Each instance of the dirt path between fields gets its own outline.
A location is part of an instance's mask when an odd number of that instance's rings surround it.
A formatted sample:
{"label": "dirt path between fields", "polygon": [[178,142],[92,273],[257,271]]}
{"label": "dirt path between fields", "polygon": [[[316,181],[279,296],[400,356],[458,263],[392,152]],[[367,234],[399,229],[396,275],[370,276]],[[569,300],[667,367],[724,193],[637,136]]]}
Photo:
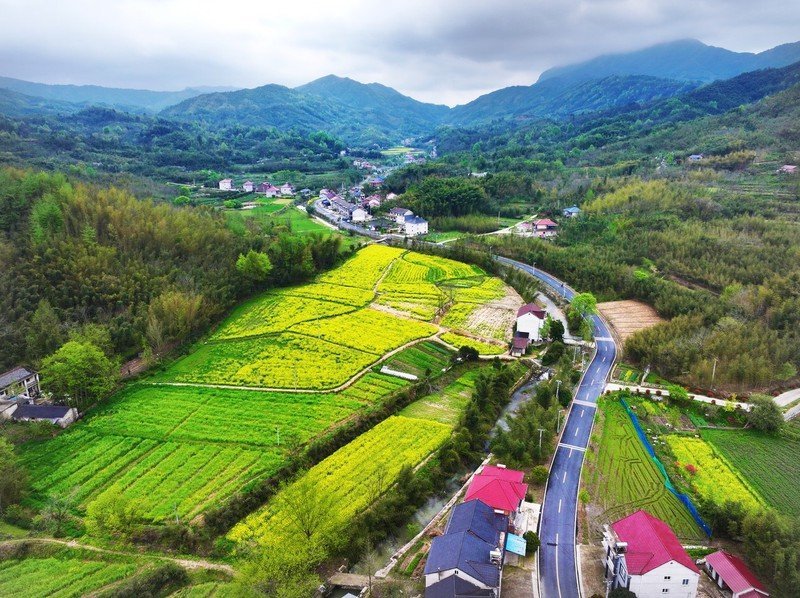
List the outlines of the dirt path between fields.
{"label": "dirt path between fields", "polygon": [[136,552],[131,552],[101,548],[96,546],[81,543],[74,540],[61,540],[53,538],[21,538],[2,542],[1,541],[0,546],[5,545],[28,543],[57,544],[70,548],[74,548],[86,550],[103,554],[110,554],[119,556],[140,557],[146,557],[173,562],[187,569],[204,569],[221,571],[230,574],[234,573],[233,567],[227,564],[221,563],[216,563],[204,560],[185,559],[160,555],[149,555]]}

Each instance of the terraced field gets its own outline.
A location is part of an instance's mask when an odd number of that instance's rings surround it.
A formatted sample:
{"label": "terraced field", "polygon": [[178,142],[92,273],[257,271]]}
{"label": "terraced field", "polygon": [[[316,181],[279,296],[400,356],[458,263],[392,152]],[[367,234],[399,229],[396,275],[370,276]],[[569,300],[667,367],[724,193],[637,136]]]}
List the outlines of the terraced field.
{"label": "terraced field", "polygon": [[[503,284],[469,265],[373,244],[310,284],[267,292],[239,306],[206,341],[144,383],[127,388],[56,439],[25,446],[22,457],[31,470],[32,492],[28,502],[41,505],[50,494],[75,491],[82,507],[111,489],[140,500],[146,515],[157,522],[169,517],[193,518],[216,505],[253,480],[272,474],[285,463],[287,450],[308,441],[408,384],[405,380],[377,373],[377,363],[392,351],[411,345],[388,358],[389,366],[418,375],[441,372],[449,360],[450,350],[435,342],[412,343],[439,333],[440,328],[421,317],[404,317],[380,305],[381,297],[413,297],[420,307],[445,295],[476,307],[479,301],[505,293]],[[406,421],[410,436],[420,442],[413,452],[393,454],[401,465],[430,452],[443,436],[432,432],[430,438]],[[504,347],[468,340],[487,351],[502,353]],[[454,334],[446,338],[458,346],[468,341]],[[452,426],[452,413],[442,417]]]}
{"label": "terraced field", "polygon": [[137,570],[137,566],[129,563],[113,563],[75,558],[29,558],[22,560],[14,560],[0,561],[0,596],[49,596],[61,598],[68,598],[84,596],[103,588],[128,576]]}
{"label": "terraced field", "polygon": [[77,489],[77,498],[85,504],[109,488],[123,491],[126,495],[141,499],[147,515],[156,520],[177,513],[181,516],[191,517],[232,494],[250,480],[271,474],[284,463],[284,449],[297,443],[303,443],[359,410],[406,385],[404,380],[370,372],[343,392],[306,394],[166,386],[135,386],[120,394],[86,420],[52,440],[26,447],[23,456],[32,474],[33,503],[42,503],[47,494]]}
{"label": "terraced field", "polygon": [[[294,519],[289,512],[299,502],[320,501],[326,513],[324,527],[330,530],[336,530],[343,526],[357,513],[367,507],[395,482],[400,471],[405,466],[416,466],[446,441],[456,426],[468,402],[481,369],[469,369],[448,383],[444,388],[414,402],[396,416],[391,417],[340,449],[308,471],[305,475],[283,490],[264,507],[234,527],[228,535],[229,539],[242,543],[272,544],[289,541],[292,536],[302,532],[290,524]],[[515,373],[521,376],[524,372],[524,367],[516,366]]]}
{"label": "terraced field", "polygon": [[800,442],[789,438],[768,436],[754,431],[736,431],[703,429],[701,433],[703,439],[711,445],[773,508],[788,515],[800,516]]}
{"label": "terraced field", "polygon": [[430,341],[423,341],[398,353],[387,360],[386,365],[391,369],[423,377],[427,371],[434,373],[440,372],[450,362],[451,351],[439,343]]}
{"label": "terraced field", "polygon": [[587,483],[591,497],[603,510],[597,523],[612,522],[643,508],[668,523],[681,539],[689,541],[701,541],[705,536],[685,507],[666,487],[661,473],[639,439],[629,418],[621,404],[614,400],[601,400],[601,409],[604,419],[597,458]]}
{"label": "terraced field", "polygon": [[237,542],[254,542],[259,544],[276,545],[291,541],[292,537],[303,532],[291,525],[293,517],[287,512],[296,508],[301,496],[293,497],[296,492],[305,494],[304,487],[313,488],[314,500],[324,501],[326,508],[325,528],[336,529],[343,525],[358,512],[366,507],[393,483],[404,466],[418,464],[448,438],[452,428],[441,423],[393,415],[319,463],[299,480],[282,491],[265,507],[244,520],[230,531],[227,537]]}

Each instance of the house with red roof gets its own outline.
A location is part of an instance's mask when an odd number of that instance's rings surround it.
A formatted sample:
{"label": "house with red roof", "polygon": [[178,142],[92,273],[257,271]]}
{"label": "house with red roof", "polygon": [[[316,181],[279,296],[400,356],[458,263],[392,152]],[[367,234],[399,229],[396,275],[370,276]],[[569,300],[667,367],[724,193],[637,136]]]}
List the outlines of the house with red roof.
{"label": "house with red roof", "polygon": [[621,587],[629,589],[639,598],[652,598],[668,596],[672,598],[695,598],[699,581],[700,570],[685,550],[672,530],[667,524],[642,509],[604,528],[603,546],[605,551],[604,559],[606,580],[610,583],[611,589]]}
{"label": "house with red roof", "polygon": [[486,466],[481,472],[474,477],[467,490],[465,502],[476,499],[482,501],[497,511],[511,517],[520,510],[520,506],[526,497],[528,485],[521,482],[525,473],[500,467]]}
{"label": "house with red roof", "polygon": [[757,578],[741,559],[725,551],[721,550],[707,556],[705,560],[705,568],[711,578],[722,590],[727,590],[732,594],[731,598],[764,598],[770,595]]}
{"label": "house with red roof", "polygon": [[535,236],[543,238],[548,238],[555,237],[557,233],[558,224],[548,218],[535,220],[532,225],[532,231]]}
{"label": "house with red roof", "polygon": [[529,303],[519,308],[517,312],[515,333],[515,337],[525,337],[527,334],[527,343],[525,347],[529,344],[534,342],[538,342],[542,340],[541,332],[547,312],[535,303]]}

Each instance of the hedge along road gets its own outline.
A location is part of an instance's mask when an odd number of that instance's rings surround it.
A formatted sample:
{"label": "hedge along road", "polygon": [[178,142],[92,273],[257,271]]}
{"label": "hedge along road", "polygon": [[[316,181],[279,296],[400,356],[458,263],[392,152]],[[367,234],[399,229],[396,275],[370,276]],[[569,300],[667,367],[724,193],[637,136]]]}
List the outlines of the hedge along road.
{"label": "hedge along road", "polygon": [[[617,356],[616,344],[606,324],[598,315],[591,317],[596,346],[596,350],[577,388],[551,467],[544,499],[540,528],[541,547],[539,553],[539,577],[540,595],[544,598],[578,598],[581,594],[576,564],[576,537],[578,492],[584,453],[588,445],[595,415],[597,399],[602,393]],[[529,265],[506,258],[497,256],[499,262],[518,269],[542,281],[567,300],[571,300],[576,294],[574,290],[558,279]]]}

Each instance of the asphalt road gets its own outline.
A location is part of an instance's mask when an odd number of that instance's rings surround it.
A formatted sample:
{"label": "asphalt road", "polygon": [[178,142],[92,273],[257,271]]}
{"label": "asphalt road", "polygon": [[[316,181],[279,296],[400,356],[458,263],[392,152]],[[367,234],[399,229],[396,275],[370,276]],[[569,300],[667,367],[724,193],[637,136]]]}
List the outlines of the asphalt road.
{"label": "asphalt road", "polygon": [[[542,598],[576,598],[581,595],[577,575],[575,541],[576,537],[577,499],[584,454],[589,442],[598,398],[602,393],[616,358],[616,345],[605,323],[597,316],[592,316],[596,347],[596,351],[577,389],[554,457],[546,490],[541,519],[540,531],[541,547],[539,553],[540,590]],[[520,269],[544,282],[568,300],[575,296],[575,291],[556,278],[529,265],[497,256],[500,262]]]}

